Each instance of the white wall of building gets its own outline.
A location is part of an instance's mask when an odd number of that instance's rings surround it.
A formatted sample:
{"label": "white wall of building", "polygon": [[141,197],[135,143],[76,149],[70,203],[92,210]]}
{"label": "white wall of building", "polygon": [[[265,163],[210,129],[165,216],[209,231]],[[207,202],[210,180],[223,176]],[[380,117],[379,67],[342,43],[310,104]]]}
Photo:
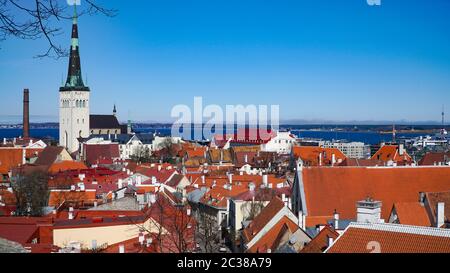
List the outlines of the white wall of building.
{"label": "white wall of building", "polygon": [[89,109],[90,97],[90,92],[84,91],[65,91],[60,93],[60,108],[59,123],[60,127],[59,132],[60,146],[66,147],[70,153],[77,151],[79,148],[79,143],[77,138],[81,137],[85,138],[89,137],[89,117],[90,113]]}

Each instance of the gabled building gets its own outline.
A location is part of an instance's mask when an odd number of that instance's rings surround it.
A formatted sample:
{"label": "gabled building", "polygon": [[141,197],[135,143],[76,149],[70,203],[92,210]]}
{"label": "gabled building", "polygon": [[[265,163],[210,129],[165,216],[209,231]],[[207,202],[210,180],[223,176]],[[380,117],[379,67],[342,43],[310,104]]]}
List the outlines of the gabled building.
{"label": "gabled building", "polygon": [[298,218],[293,214],[282,200],[277,197],[275,197],[242,232],[241,239],[241,248],[243,252],[252,253],[270,253],[275,252],[282,247],[288,242],[292,244],[296,244],[295,250],[299,251],[312,239],[300,228]]}
{"label": "gabled building", "polygon": [[413,161],[411,157],[406,151],[403,144],[399,144],[401,145],[382,145],[381,147],[372,157],[373,160],[379,160],[384,162],[391,166],[394,165],[410,165],[414,162]]}

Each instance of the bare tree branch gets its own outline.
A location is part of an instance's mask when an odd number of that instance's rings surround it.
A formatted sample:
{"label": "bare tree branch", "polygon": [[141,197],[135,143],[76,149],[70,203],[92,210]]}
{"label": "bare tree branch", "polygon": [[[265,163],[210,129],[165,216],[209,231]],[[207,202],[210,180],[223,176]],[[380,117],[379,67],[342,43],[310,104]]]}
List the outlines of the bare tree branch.
{"label": "bare tree branch", "polygon": [[[48,49],[35,57],[51,57],[58,58],[68,56],[68,51],[54,42],[54,37],[63,33],[61,20],[72,20],[71,9],[67,10],[67,0],[37,0],[33,1],[9,0],[0,0],[0,42],[5,40],[10,37],[13,37],[26,40],[32,40],[45,39],[48,44]],[[92,0],[85,0],[85,4],[81,6],[84,8],[79,12],[79,17],[85,14],[92,15],[101,14],[110,17],[116,16],[118,10],[104,8]]]}

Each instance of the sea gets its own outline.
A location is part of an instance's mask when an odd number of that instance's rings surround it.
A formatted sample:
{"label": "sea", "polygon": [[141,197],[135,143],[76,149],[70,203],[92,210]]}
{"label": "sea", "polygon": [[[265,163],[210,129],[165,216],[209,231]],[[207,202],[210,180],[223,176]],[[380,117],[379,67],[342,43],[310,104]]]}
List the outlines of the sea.
{"label": "sea", "polygon": [[[392,135],[369,131],[356,132],[352,131],[338,131],[316,130],[292,130],[291,132],[300,138],[306,138],[319,139],[327,141],[338,140],[343,140],[353,142],[362,142],[367,144],[374,145],[384,142],[388,142],[392,140]],[[30,133],[31,137],[42,139],[49,139],[58,140],[59,136],[59,130],[56,128],[50,128],[46,129],[30,129]],[[139,133],[156,133],[163,136],[167,136],[171,135],[171,128],[143,128],[136,131]],[[22,129],[2,129],[0,131],[0,141],[4,138],[12,138],[21,136],[22,132]],[[424,133],[397,133],[397,139],[408,139],[428,135]],[[212,138],[212,136],[204,136],[203,140]],[[201,131],[201,129],[194,129]]]}

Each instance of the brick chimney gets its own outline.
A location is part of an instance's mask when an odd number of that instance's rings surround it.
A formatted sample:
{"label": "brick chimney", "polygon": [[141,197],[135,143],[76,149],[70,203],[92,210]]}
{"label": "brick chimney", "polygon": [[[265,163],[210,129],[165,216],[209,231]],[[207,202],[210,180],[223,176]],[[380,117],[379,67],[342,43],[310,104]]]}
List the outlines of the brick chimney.
{"label": "brick chimney", "polygon": [[28,138],[29,136],[29,89],[24,89],[23,100],[23,138]]}

